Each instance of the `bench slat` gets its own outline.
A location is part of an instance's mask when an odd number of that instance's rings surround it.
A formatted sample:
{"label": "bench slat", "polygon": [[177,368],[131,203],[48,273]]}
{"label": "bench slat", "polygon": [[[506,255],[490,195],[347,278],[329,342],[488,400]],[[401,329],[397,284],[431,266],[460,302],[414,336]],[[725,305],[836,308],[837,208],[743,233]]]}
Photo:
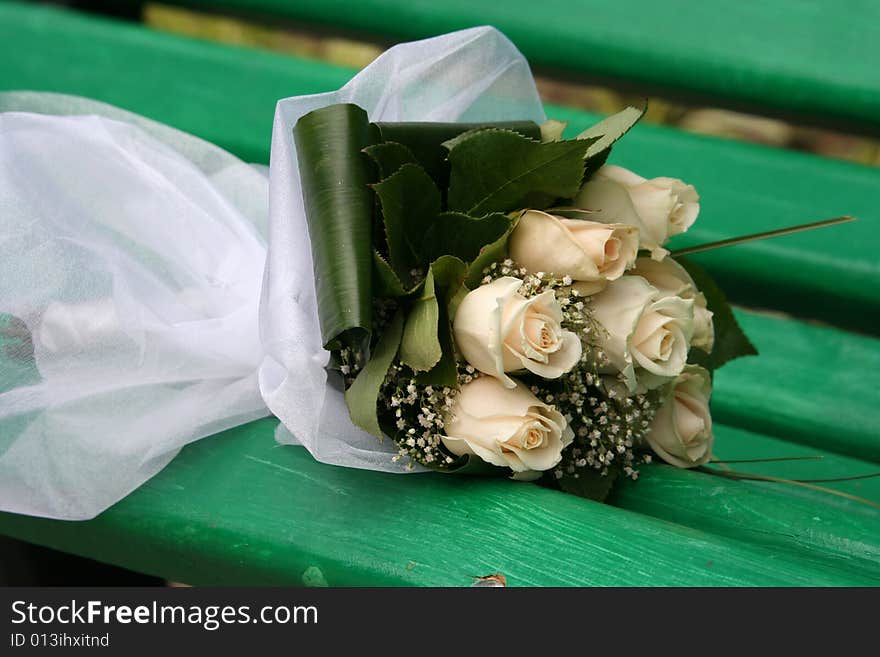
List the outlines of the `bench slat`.
{"label": "bench slat", "polygon": [[[641,125],[621,142],[612,159],[647,175],[673,175],[695,183],[705,201],[698,226],[672,245],[706,241],[848,213],[859,215],[862,221],[834,228],[696,256],[713,271],[733,299],[746,305],[776,308],[877,334],[880,309],[880,265],[875,197],[880,185],[880,169],[827,160],[819,157],[692,135],[659,126]],[[36,89],[81,94],[116,104],[208,139],[250,161],[267,162],[274,105],[278,98],[339,88],[354,72],[322,63],[180,38],[139,27],[48,8],[0,3],[0,89]],[[597,120],[595,116],[558,107],[547,107],[548,115],[572,122],[572,134]]]}
{"label": "bench slat", "polygon": [[411,0],[297,0],[182,0],[176,4],[200,6],[215,11],[220,7],[246,10],[273,18],[286,17],[408,40],[479,25],[495,25],[509,36],[534,64],[600,78],[623,79],[643,88],[669,89],[716,104],[719,98],[753,107],[793,112],[827,123],[832,117],[875,133],[880,129],[880,82],[875,65],[880,57],[880,5],[870,0],[850,0],[845,10],[833,2],[793,2],[785,0],[740,3],[628,0],[610,3],[599,0],[510,0],[500,3],[447,0],[440,2],[415,2]]}
{"label": "bench slat", "polygon": [[134,569],[195,584],[301,584],[322,579],[332,585],[469,585],[472,577],[501,571],[513,585],[865,585],[877,582],[872,573],[791,555],[529,485],[434,475],[403,476],[339,468],[318,463],[301,448],[276,448],[271,437],[276,421],[267,419],[246,425],[189,446],[157,477],[93,521],[71,524],[0,513],[3,533]]}
{"label": "bench slat", "polygon": [[[642,467],[638,482],[622,482],[609,501],[617,506],[686,526],[698,527],[704,531],[765,546],[779,552],[836,564],[843,569],[857,568],[865,574],[870,573],[880,584],[880,510],[854,501],[799,487],[777,483],[733,481],[712,475],[680,470],[665,465]],[[860,475],[877,471],[877,465],[813,448],[807,449],[795,444],[738,429],[716,425],[716,457],[724,459],[752,459],[815,455],[822,456],[821,460],[762,463],[732,463],[727,466],[736,471],[793,479],[825,479]],[[820,484],[839,491],[880,502],[880,478]]]}
{"label": "bench slat", "polygon": [[717,372],[712,406],[714,417],[719,421],[802,444],[880,463],[880,427],[877,422],[880,384],[880,340],[832,329],[738,310],[736,314],[761,355],[733,361]]}

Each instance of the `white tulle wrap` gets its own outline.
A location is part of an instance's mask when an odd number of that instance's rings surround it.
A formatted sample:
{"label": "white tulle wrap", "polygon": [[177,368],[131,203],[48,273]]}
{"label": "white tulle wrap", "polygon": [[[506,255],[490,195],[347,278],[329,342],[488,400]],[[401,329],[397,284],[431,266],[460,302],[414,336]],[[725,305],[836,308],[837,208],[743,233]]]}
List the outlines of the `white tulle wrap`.
{"label": "white tulle wrap", "polygon": [[403,472],[390,458],[390,441],[381,444],[351,424],[338,385],[327,377],[328,354],[321,347],[310,250],[292,131],[300,115],[333,103],[352,102],[366,109],[372,121],[449,121],[544,120],[544,114],[526,61],[505,37],[492,28],[477,28],[391,48],[337,92],[279,100],[275,117],[270,170],[246,164],[212,144],[116,108],[80,98],[20,92],[0,96],[0,510],[65,519],[92,518],[161,470],[187,443],[272,413],[280,419],[279,442],[303,445],[320,461],[343,466]]}

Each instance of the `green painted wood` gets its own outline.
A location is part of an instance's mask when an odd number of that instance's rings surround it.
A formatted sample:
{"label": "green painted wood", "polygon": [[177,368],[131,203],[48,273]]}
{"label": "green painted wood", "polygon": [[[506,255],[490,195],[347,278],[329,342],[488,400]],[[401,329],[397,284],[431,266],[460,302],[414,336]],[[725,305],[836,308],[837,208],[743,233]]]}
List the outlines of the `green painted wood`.
{"label": "green painted wood", "polygon": [[[611,158],[649,176],[672,174],[694,183],[703,196],[703,211],[696,228],[672,244],[703,242],[848,213],[861,217],[861,221],[836,228],[704,254],[696,258],[715,273],[732,299],[747,305],[775,308],[846,327],[877,333],[880,314],[880,296],[872,292],[880,286],[880,235],[875,198],[880,185],[880,169],[724,140],[696,136],[657,126],[641,125],[622,141]],[[48,7],[0,3],[0,89],[39,89],[84,95],[116,104],[208,139],[248,160],[267,162],[274,105],[279,97],[338,89],[354,72],[316,62],[190,40]],[[595,116],[558,107],[548,107],[548,114],[571,122],[571,134],[598,120]]]}
{"label": "green painted wood", "polygon": [[[625,481],[612,493],[611,503],[634,511],[736,540],[747,540],[785,554],[789,554],[846,569],[856,568],[880,582],[880,509],[825,493],[777,483],[734,481],[709,474],[683,471],[664,465],[642,468],[638,482]],[[716,456],[721,459],[754,459],[820,455],[821,460],[762,463],[732,463],[727,466],[737,471],[793,479],[823,479],[852,476],[877,472],[879,467],[874,464],[720,425],[716,425]],[[820,484],[880,503],[880,478]]]}
{"label": "green painted wood", "polygon": [[[783,550],[736,527],[741,516],[716,516],[705,522],[694,513],[665,520],[647,506],[641,514],[605,507],[531,486],[430,476],[417,479],[331,468],[314,462],[301,448],[277,448],[271,439],[272,421],[263,421],[213,437],[188,448],[165,472],[99,518],[86,523],[63,523],[9,515],[0,516],[1,532],[129,567],[195,583],[303,583],[323,579],[336,584],[461,584],[464,577],[501,570],[517,584],[876,584],[875,572],[856,554],[848,567],[840,567],[846,555],[828,552],[832,539],[846,530],[824,525],[825,534]],[[274,101],[277,97],[338,87],[350,73],[341,69],[244,50],[228,49],[44,8],[0,4],[0,87],[49,89],[95,96],[201,135],[249,159],[265,160]],[[839,451],[869,454],[873,435],[858,424],[874,414],[869,394],[877,343],[832,331],[807,330],[792,321],[756,319],[750,328],[765,354],[730,366],[728,381],[719,376],[716,401],[734,393],[753,401],[801,380],[817,379],[827,368],[823,348],[833,345],[840,367],[836,384],[813,401],[851,399],[837,423],[851,436],[830,446]],[[764,171],[783,187],[791,165],[817,185],[829,164],[817,158],[778,159],[778,152],[715,140],[690,138],[671,131],[644,126],[628,138],[631,157],[638,157],[637,135],[645,134],[641,149],[682,168],[700,157],[707,167],[743,174],[744,167],[771,161]],[[825,437],[835,418],[812,404],[791,413],[781,392],[769,403],[740,414],[737,401],[716,409],[717,416],[782,434],[797,413],[808,413],[796,438],[814,421],[824,428],[812,437]],[[839,276],[855,261],[863,272],[875,250],[868,231],[852,243],[854,258],[824,259],[798,251],[756,260],[766,273],[794,265]],[[774,380],[760,370],[735,372],[734,367],[756,367],[769,356],[785,367],[794,354],[806,358],[804,366]],[[672,473],[687,478],[694,497],[709,497],[717,482],[704,483],[696,473]],[[777,194],[750,197],[749,208],[769,213],[778,207]],[[718,175],[713,192],[697,181],[706,198],[737,184],[738,177]],[[751,497],[736,489],[740,513],[752,513],[763,498]],[[839,184],[864,174],[870,182],[873,171],[851,166],[852,177],[839,172]],[[656,467],[644,480],[673,488]],[[781,296],[793,294],[789,281],[773,283]],[[872,536],[860,525],[863,538],[851,542],[856,550]],[[843,463],[840,470],[852,475],[859,462]],[[584,114],[570,114],[574,123],[592,120]]]}
{"label": "green painted wood", "polygon": [[876,583],[873,573],[772,550],[526,484],[429,474],[406,476],[351,470],[316,463],[302,448],[275,446],[272,437],[275,420],[262,420],[191,445],[156,478],[92,522],[68,523],[0,514],[0,531],[17,537],[142,571],[196,584],[300,584],[324,581],[331,585],[470,585],[473,575],[503,572],[511,585],[862,585]]}
{"label": "green painted wood", "polygon": [[534,64],[602,78],[606,77],[697,96],[714,103],[725,101],[797,113],[826,122],[835,118],[876,133],[880,127],[880,76],[876,64],[880,57],[880,5],[873,0],[848,0],[842,3],[825,0],[769,0],[735,3],[713,0],[695,3],[690,0],[624,0],[612,3],[595,0],[509,0],[503,3],[466,0],[311,0],[185,0],[181,3],[215,10],[219,7],[247,10],[272,17],[287,17],[408,40],[478,25],[494,25],[506,33]]}
{"label": "green painted wood", "polygon": [[129,24],[71,12],[57,7],[0,2],[0,89],[28,89],[82,95],[123,107],[214,142],[248,161],[267,162],[276,100],[292,95],[323,92],[340,87],[351,77],[352,71],[309,61],[240,48],[179,38]]}
{"label": "green painted wood", "polygon": [[712,407],[714,417],[721,422],[784,438],[791,441],[880,463],[880,392],[880,340],[823,327],[738,310],[737,317],[759,350],[760,355],[733,361],[717,372]]}

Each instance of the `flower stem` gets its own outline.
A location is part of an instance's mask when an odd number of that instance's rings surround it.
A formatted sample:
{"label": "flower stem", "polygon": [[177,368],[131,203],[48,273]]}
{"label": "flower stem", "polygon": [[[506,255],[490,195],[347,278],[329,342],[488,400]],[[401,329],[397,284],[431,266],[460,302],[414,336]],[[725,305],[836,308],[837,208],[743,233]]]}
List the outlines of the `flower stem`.
{"label": "flower stem", "polygon": [[671,252],[672,257],[683,256],[754,241],[792,234],[854,221],[856,217],[842,216],[805,224],[727,239],[701,245],[691,246]]}
{"label": "flower stem", "polygon": [[[840,491],[825,487],[815,485],[808,480],[794,480],[762,475],[747,473],[742,473],[729,470],[718,470],[700,466],[699,471],[721,477],[737,480],[746,480],[761,481],[788,484],[842,497],[853,501],[877,508],[880,508],[880,503]],[[858,478],[865,478],[865,476],[836,479],[822,481],[843,481]],[[866,476],[876,476],[876,473]]]}
{"label": "flower stem", "polygon": [[819,460],[825,458],[821,455],[808,455],[806,456],[776,457],[751,459],[738,459],[734,460],[726,459],[712,459],[712,463],[722,464],[739,463],[755,463],[772,462],[787,461],[810,460]]}

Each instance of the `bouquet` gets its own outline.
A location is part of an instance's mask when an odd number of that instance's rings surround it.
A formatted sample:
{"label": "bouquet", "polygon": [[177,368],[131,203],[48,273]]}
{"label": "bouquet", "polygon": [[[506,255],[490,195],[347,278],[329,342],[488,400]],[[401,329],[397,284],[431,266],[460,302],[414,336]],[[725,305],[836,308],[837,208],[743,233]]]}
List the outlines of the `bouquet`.
{"label": "bouquet", "polygon": [[486,473],[541,482],[588,498],[603,500],[619,477],[637,478],[639,465],[657,457],[679,468],[699,467],[711,459],[713,438],[709,405],[713,371],[735,357],[757,353],[739,327],[722,292],[703,269],[666,249],[669,238],[686,231],[699,217],[699,197],[694,187],[674,178],[647,179],[606,161],[613,146],[644,114],[632,106],[570,139],[563,139],[564,124],[555,121],[482,124],[430,123],[370,123],[363,108],[342,102],[310,112],[296,122],[294,134],[313,258],[322,339],[343,382],[351,422],[381,440],[394,441],[397,459],[446,473]]}
{"label": "bouquet", "polygon": [[711,458],[713,437],[709,409],[712,372],[732,358],[754,352],[711,277],[681,256],[694,251],[841,221],[835,220],[671,252],[669,238],[687,230],[698,217],[699,199],[693,187],[671,177],[648,180],[606,162],[613,144],[640,119],[642,110],[631,107],[570,139],[563,139],[564,124],[547,120],[526,60],[502,34],[485,26],[391,48],[337,92],[280,99],[275,114],[270,171],[244,163],[215,145],[128,112],[87,99],[31,92],[0,93],[0,242],[0,510],[73,520],[92,518],[162,470],[184,445],[268,415],[277,416],[276,440],[303,445],[320,462],[376,470],[490,474],[534,481],[600,500],[620,477],[637,477],[639,465],[655,456],[678,467],[701,467]]}

